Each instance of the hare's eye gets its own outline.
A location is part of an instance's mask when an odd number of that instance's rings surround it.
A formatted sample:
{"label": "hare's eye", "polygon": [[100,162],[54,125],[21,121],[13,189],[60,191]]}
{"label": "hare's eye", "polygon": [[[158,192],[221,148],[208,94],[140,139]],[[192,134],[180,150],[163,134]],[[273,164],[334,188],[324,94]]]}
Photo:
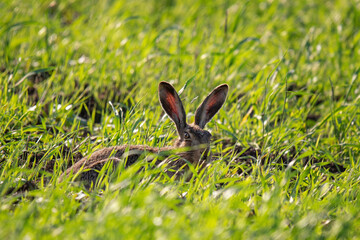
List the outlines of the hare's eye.
{"label": "hare's eye", "polygon": [[190,134],[187,132],[185,132],[184,135],[185,139],[190,139]]}

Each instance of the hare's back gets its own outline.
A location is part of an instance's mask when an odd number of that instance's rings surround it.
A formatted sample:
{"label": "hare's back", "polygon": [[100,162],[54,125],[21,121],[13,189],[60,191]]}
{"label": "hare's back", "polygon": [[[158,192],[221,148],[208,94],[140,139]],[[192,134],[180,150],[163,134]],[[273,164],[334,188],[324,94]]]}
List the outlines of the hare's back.
{"label": "hare's back", "polygon": [[68,169],[65,174],[68,175],[71,173],[76,174],[80,171],[84,171],[77,177],[81,181],[85,181],[90,182],[96,180],[98,176],[98,172],[102,169],[105,164],[111,161],[115,167],[124,159],[126,159],[126,167],[127,167],[135,163],[144,152],[158,153],[162,150],[159,148],[155,148],[147,146],[139,145],[131,145],[127,146],[123,145],[119,146],[109,147],[103,148],[96,151],[90,155],[83,158]]}

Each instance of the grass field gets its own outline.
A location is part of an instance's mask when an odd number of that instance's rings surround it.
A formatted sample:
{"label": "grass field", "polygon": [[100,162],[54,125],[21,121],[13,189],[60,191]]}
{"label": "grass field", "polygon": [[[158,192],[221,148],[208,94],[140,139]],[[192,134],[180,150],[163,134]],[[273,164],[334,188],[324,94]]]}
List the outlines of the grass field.
{"label": "grass field", "polygon": [[[358,76],[360,67],[360,2],[356,0],[342,1],[288,1],[284,0],[210,1],[169,0],[111,1],[74,0],[56,1],[32,0],[2,0],[0,6],[0,239],[254,239],[337,239],[360,238],[360,202],[359,197],[360,167],[360,88]],[[169,178],[163,171],[142,160],[127,169],[119,168],[96,185],[93,190],[87,190],[81,183],[68,180],[61,182],[57,178],[74,162],[102,147],[125,144],[170,145],[176,137],[175,125],[164,114],[158,101],[157,89],[159,81],[169,81],[177,90],[184,89],[181,95],[190,123],[198,105],[215,86],[225,82],[231,87],[225,105],[207,126],[214,137],[210,148],[216,160],[200,171],[193,170],[192,180]]]}

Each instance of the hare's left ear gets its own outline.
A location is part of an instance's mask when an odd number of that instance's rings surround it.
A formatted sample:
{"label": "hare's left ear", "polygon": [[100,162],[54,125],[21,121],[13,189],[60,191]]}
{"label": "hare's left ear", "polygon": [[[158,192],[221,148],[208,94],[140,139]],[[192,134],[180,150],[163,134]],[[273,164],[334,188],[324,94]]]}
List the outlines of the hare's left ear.
{"label": "hare's left ear", "polygon": [[214,89],[205,99],[196,111],[195,116],[195,124],[199,126],[200,128],[204,128],[205,126],[219,110],[221,108],[225,101],[227,96],[228,90],[228,85],[226,84],[222,84]]}
{"label": "hare's left ear", "polygon": [[176,91],[171,84],[170,84],[166,82],[160,82],[159,87],[158,94],[159,92],[159,98],[161,105],[164,110],[173,121],[176,125],[178,133],[181,139],[183,139],[184,135],[184,130],[187,124],[186,121],[186,115],[184,110],[183,105]]}

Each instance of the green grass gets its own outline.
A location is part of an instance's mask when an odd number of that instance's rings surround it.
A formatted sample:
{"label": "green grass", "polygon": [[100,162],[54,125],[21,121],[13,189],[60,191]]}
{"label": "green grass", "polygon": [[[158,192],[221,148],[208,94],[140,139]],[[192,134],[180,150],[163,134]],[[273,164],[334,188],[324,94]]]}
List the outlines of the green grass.
{"label": "green grass", "polygon": [[[360,234],[359,188],[360,176],[360,91],[358,75],[360,67],[360,3],[356,0],[323,2],[303,1],[170,1],[85,1],[3,0],[0,6],[0,239],[140,239],[229,239],[338,239],[357,238]],[[219,157],[205,169],[193,175],[191,181],[168,179],[161,168],[154,168],[141,161],[127,169],[120,168],[105,177],[93,191],[88,191],[80,183],[59,182],[58,178],[71,163],[103,147],[124,144],[170,145],[176,137],[175,126],[164,114],[158,102],[157,89],[159,81],[170,81],[178,90],[187,85],[181,96],[190,123],[198,105],[215,86],[226,82],[230,87],[227,103],[207,126],[214,137],[211,149]],[[257,155],[235,154],[240,148],[258,149]]]}

